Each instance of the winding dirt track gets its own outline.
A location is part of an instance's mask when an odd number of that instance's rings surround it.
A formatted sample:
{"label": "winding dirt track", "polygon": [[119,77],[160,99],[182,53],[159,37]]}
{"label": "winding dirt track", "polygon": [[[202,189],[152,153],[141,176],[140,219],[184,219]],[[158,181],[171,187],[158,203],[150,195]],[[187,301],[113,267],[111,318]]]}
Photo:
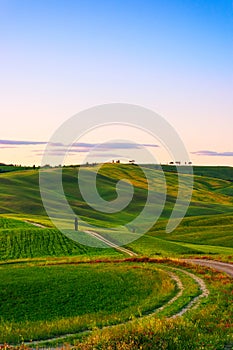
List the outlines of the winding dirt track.
{"label": "winding dirt track", "polygon": [[[175,318],[184,314],[189,310],[198,306],[202,298],[207,297],[209,293],[204,281],[200,278],[193,274],[183,269],[170,267],[170,269],[174,271],[174,273],[169,271],[168,272],[169,276],[175,281],[178,291],[176,295],[162,306],[151,311],[147,314],[139,318],[148,318],[152,316],[157,314],[158,312],[163,310],[164,308],[173,303],[182,296],[185,287],[183,285],[179,277],[175,274],[175,271],[181,271],[192,278],[198,285],[201,293],[190,301],[190,302],[179,311],[169,317],[171,318]],[[44,344],[46,342],[57,341],[61,341],[68,337],[76,335],[87,334],[92,332],[92,330],[87,330],[76,332],[78,333],[72,333],[66,334],[48,339],[36,341],[32,343],[30,342],[25,342],[24,345],[36,345],[36,349],[45,349],[42,347],[40,347],[40,344]],[[132,320],[128,320],[116,325],[106,326],[101,327],[101,329],[111,328],[115,326],[134,322]],[[64,347],[59,347],[57,348],[61,349]]]}
{"label": "winding dirt track", "polygon": [[[210,267],[223,272],[227,274],[232,277],[233,277],[233,264],[214,261],[213,260],[199,259],[181,259],[181,261],[185,261],[189,263],[198,264],[204,266]],[[138,254],[126,248],[117,245],[105,238],[97,232],[89,230],[84,231],[84,232],[98,239],[109,246],[123,253],[127,254],[132,257],[138,255]],[[46,228],[45,226],[34,222],[25,220],[25,222],[41,228]]]}
{"label": "winding dirt track", "polygon": [[182,261],[185,261],[189,263],[196,264],[203,266],[206,266],[217,270],[225,273],[232,277],[233,277],[233,264],[229,263],[225,263],[211,260],[199,259],[182,259]]}
{"label": "winding dirt track", "polygon": [[108,240],[96,232],[90,230],[86,230],[85,233],[87,233],[92,236],[103,242],[109,246],[123,253],[125,253],[129,255],[130,256],[137,256],[137,254],[135,252],[131,251],[130,250],[123,247],[119,246]]}
{"label": "winding dirt track", "polygon": [[[87,233],[92,236],[96,238],[104,243],[109,246],[123,253],[128,254],[128,255],[133,257],[138,255],[134,252],[128,249],[117,245],[105,238],[103,236],[96,232],[91,230],[86,230],[83,232]],[[47,227],[43,225],[38,223],[26,220],[23,221],[26,223],[28,223],[34,226],[42,228],[46,228]]]}
{"label": "winding dirt track", "polygon": [[[199,285],[200,291],[201,289],[201,294],[193,299],[190,303],[183,308],[177,313],[170,317],[175,319],[177,316],[181,316],[193,307],[197,307],[199,303],[201,298],[208,296],[209,292],[203,280],[195,275],[189,272],[182,269],[182,272],[188,275],[194,279]],[[180,261],[184,261],[188,263],[194,264],[198,264],[200,265],[209,267],[225,273],[232,277],[233,277],[233,264],[214,261],[213,260],[197,259],[180,259]],[[161,310],[168,305],[174,302],[182,295],[184,287],[178,277],[174,274],[170,272],[170,277],[175,281],[177,285],[179,290],[178,294],[167,303],[161,307],[156,310],[154,310],[148,315],[144,316],[145,318],[150,316]],[[46,340],[36,341],[32,344],[36,344],[41,350],[40,344],[42,344],[46,341],[63,340],[68,336],[72,336],[75,334],[67,334]],[[230,345],[226,345],[225,349],[231,349],[233,344],[228,344]],[[87,331],[76,333],[78,334],[85,333],[89,333],[92,331],[88,330]],[[125,253],[131,253],[128,255],[132,256],[132,252],[126,249]],[[33,345],[30,343],[25,341],[25,345]],[[179,270],[181,269],[174,268],[174,270]],[[114,325],[107,327],[114,327]],[[135,252],[133,255],[137,255]],[[102,328],[107,328],[106,326]]]}
{"label": "winding dirt track", "polygon": [[[213,268],[219,271],[221,271],[227,274],[232,277],[233,277],[233,264],[220,262],[215,261],[211,260],[201,259],[181,259],[181,261],[185,261],[189,263],[196,264]],[[119,251],[127,254],[130,256],[135,256],[139,255],[130,250],[123,247],[121,247],[115,244],[108,240],[98,233],[93,231],[87,230],[88,231],[83,231],[89,234],[103,242],[113,248],[114,248]]]}
{"label": "winding dirt track", "polygon": [[[184,314],[193,307],[197,307],[199,303],[201,298],[208,296],[209,292],[203,280],[195,275],[189,272],[182,269],[182,272],[190,276],[199,286],[201,294],[196,297],[192,300],[184,307],[177,313],[170,317],[174,318],[178,316],[182,316]],[[201,259],[180,259],[180,261],[184,261],[188,263],[209,267],[227,274],[233,278],[233,264],[220,262],[211,260]],[[178,276],[170,272],[169,273],[170,277],[175,281],[178,288],[178,294],[174,297],[164,305],[156,310],[151,311],[149,315],[143,317],[148,317],[160,311],[168,305],[175,302],[183,293],[184,287]],[[83,231],[98,239],[106,244],[111,247],[123,253],[125,253],[132,257],[133,256],[137,256],[137,254],[123,247],[120,247],[108,240],[96,232],[87,230],[88,231]],[[46,341],[62,340],[68,336],[71,336],[75,334],[66,334],[64,335],[45,340],[37,341],[33,343],[38,345],[42,344]],[[32,222],[28,222],[35,226],[43,228],[44,226]],[[91,333],[90,329],[76,334],[87,333]],[[114,325],[110,326],[104,327],[102,328],[107,328],[114,327]],[[175,268],[170,268],[177,271],[181,269]],[[123,323],[131,322],[132,321],[127,321]],[[24,343],[28,345],[32,343]],[[227,347],[224,349],[229,349],[227,344]],[[233,346],[230,343],[229,346]]]}
{"label": "winding dirt track", "polygon": [[32,225],[40,228],[47,228],[47,227],[41,224],[34,222],[26,220],[24,220],[24,222]]}
{"label": "winding dirt track", "polygon": [[[180,261],[185,261],[189,263],[196,264],[213,268],[219,271],[221,271],[233,277],[233,264],[220,262],[215,261],[211,260],[201,259],[183,259]],[[127,254],[130,256],[137,256],[137,254],[130,250],[123,247],[121,247],[113,243],[105,238],[101,235],[96,232],[88,230],[87,231],[83,231],[89,234],[103,242],[113,248],[114,248],[119,251]]]}

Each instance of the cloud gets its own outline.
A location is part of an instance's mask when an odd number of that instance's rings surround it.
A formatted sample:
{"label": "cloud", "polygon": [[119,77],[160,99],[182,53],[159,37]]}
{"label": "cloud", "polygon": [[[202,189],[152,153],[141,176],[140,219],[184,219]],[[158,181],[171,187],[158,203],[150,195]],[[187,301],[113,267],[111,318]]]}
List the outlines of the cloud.
{"label": "cloud", "polygon": [[[143,147],[151,147],[156,148],[160,146],[153,144],[140,144],[128,142],[107,142],[102,144],[94,143],[85,143],[79,142],[81,143],[73,143],[71,147],[69,148],[71,152],[77,152],[75,153],[84,152],[89,152],[92,148],[96,148],[97,151],[107,151],[115,149],[139,149]],[[28,146],[43,145],[47,145],[49,142],[41,141],[36,141],[14,140],[0,140],[0,146],[3,145],[3,147],[16,146]],[[54,150],[52,147],[51,150],[53,152],[57,152],[61,153],[67,151],[66,147],[67,145],[60,143],[51,143],[48,145],[54,146]],[[38,152],[38,150],[34,150],[33,152]]]}
{"label": "cloud", "polygon": [[71,148],[76,147],[82,148],[82,147],[91,149],[95,147],[101,150],[105,150],[105,149],[109,150],[114,149],[139,149],[144,146],[145,147],[159,147],[158,145],[154,144],[140,144],[128,142],[108,142],[101,144],[83,143],[74,143]]}
{"label": "cloud", "polygon": [[192,152],[190,153],[200,156],[208,156],[225,157],[233,157],[233,152],[219,152],[207,150],[199,150],[201,151]]}
{"label": "cloud", "polygon": [[[112,158],[116,158],[114,159],[118,158],[120,158],[123,156],[118,154],[112,153],[107,153],[107,155],[109,159]],[[100,153],[94,154],[94,158],[105,158],[106,156],[106,154],[102,152]]]}
{"label": "cloud", "polygon": [[10,140],[0,140],[0,145],[16,145],[14,146],[19,145],[42,145],[47,143],[48,142],[36,141],[26,141]]}
{"label": "cloud", "polygon": [[[56,146],[51,148],[45,153],[50,154],[58,154],[59,152],[59,155],[68,153],[69,155],[79,153],[85,153],[90,151],[90,148],[85,147],[77,148],[70,148],[58,147]],[[41,150],[37,149],[33,150],[31,151],[33,152],[42,154],[44,153],[41,153]]]}
{"label": "cloud", "polygon": [[[85,149],[85,151],[87,151],[94,147],[98,147],[98,149],[109,149],[107,150],[114,149],[138,149],[142,147],[142,146],[147,147],[159,147],[158,145],[154,144],[140,144],[128,142],[108,142],[101,144],[97,143],[93,143],[77,142],[78,143],[73,143],[71,147],[72,149],[77,148],[79,148],[79,152],[81,152],[81,149]],[[9,140],[0,140],[0,145],[17,146],[27,146],[42,145],[46,145],[49,143],[44,141],[39,141]],[[57,143],[50,143],[51,146],[63,147],[68,146],[57,141]]]}
{"label": "cloud", "polygon": [[142,146],[148,147],[159,148],[160,146],[156,144],[142,144]]}

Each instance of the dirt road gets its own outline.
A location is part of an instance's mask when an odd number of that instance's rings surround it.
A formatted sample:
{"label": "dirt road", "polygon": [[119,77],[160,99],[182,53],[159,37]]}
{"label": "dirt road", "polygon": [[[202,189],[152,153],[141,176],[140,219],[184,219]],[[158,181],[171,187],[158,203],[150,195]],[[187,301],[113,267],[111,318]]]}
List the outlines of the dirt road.
{"label": "dirt road", "polygon": [[47,228],[47,227],[41,224],[34,222],[26,220],[24,220],[24,222],[32,225],[38,227],[43,228]]}
{"label": "dirt road", "polygon": [[233,277],[233,264],[220,262],[211,260],[199,259],[185,259],[182,261],[190,262],[188,263],[198,264],[204,266],[210,267],[216,269],[216,270],[224,272],[230,276]]}
{"label": "dirt road", "polygon": [[96,232],[90,230],[86,230],[85,233],[87,233],[103,242],[109,246],[123,253],[125,253],[129,255],[130,256],[137,256],[137,254],[130,250],[123,247],[117,245],[108,240]]}

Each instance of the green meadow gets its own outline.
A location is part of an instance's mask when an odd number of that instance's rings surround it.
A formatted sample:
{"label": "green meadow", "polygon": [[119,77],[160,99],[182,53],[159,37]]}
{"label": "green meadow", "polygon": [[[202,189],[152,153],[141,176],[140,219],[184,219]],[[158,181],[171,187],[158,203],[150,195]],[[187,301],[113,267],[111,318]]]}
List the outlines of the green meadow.
{"label": "green meadow", "polygon": [[1,342],[7,341],[18,342],[22,336],[24,340],[46,338],[72,332],[77,332],[90,329],[97,326],[115,324],[125,321],[132,317],[139,316],[152,310],[170,299],[175,290],[175,286],[164,271],[127,264],[92,264],[57,264],[27,263],[22,264],[18,263],[0,267],[0,292],[1,304],[0,308],[1,318],[0,326]]}
{"label": "green meadow", "polygon": [[[179,259],[193,257],[214,259],[233,262],[233,167],[194,167],[194,184],[191,202],[187,212],[179,226],[171,233],[166,232],[166,227],[175,204],[178,191],[178,179],[175,167],[163,165],[163,173],[156,166],[145,165],[153,187],[158,197],[158,206],[164,190],[163,175],[166,180],[166,203],[159,218],[145,235],[125,246],[138,255],[136,259],[129,258],[127,254],[111,248],[100,248],[87,246],[70,239],[56,228],[47,215],[40,196],[38,169],[4,168],[0,176],[0,344],[4,342],[17,345],[25,341],[45,341],[57,344],[65,342],[76,345],[78,349],[141,349],[224,349],[232,340],[232,280],[207,268],[184,266],[178,263],[171,263],[169,257],[179,262]],[[83,234],[90,224],[95,226],[97,232],[116,242],[123,235],[132,235],[132,229],[137,233],[141,226],[132,228],[129,223],[138,216],[146,203],[148,188],[144,172],[138,165],[106,164],[100,168],[97,177],[97,188],[100,196],[108,202],[117,198],[116,185],[120,179],[130,181],[135,189],[132,200],[122,211],[111,214],[97,211],[85,202],[78,186],[78,175],[79,167],[64,167],[63,172],[63,187],[68,201],[76,215],[86,223],[81,225],[79,235]],[[169,319],[201,293],[196,281],[179,271],[171,268],[179,268],[193,272],[204,280],[210,292],[209,297],[203,299],[197,309],[191,310],[184,317]],[[182,295],[171,306],[169,302],[179,291],[178,285],[171,276],[173,270],[185,287]],[[95,166],[88,166],[84,168],[87,188]],[[57,202],[53,202],[54,215],[59,215],[62,209]],[[154,316],[145,316],[164,305],[165,309]],[[187,180],[189,176],[184,168],[182,179]],[[200,342],[189,343],[199,334]],[[110,325],[117,325],[110,328],[100,329]],[[59,340],[51,339],[60,336],[64,337]],[[48,172],[58,169],[43,169]],[[84,333],[94,329],[94,333]]]}

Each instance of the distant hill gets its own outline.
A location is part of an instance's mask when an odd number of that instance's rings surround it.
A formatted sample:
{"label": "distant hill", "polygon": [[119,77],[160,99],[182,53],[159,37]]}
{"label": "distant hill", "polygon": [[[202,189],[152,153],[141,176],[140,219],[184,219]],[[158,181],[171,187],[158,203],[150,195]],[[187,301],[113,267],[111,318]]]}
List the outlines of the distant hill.
{"label": "distant hill", "polygon": [[[221,214],[232,211],[233,197],[233,184],[231,179],[223,179],[231,176],[232,168],[227,168],[223,167],[215,168],[194,168],[195,178],[192,201],[187,216]],[[25,214],[46,215],[41,201],[39,186],[39,175],[38,170],[22,170],[18,169],[18,171],[2,173],[0,176],[0,213],[10,213]],[[114,164],[106,164],[100,169],[97,179],[98,190],[105,200],[113,200],[117,195],[115,189],[116,182],[120,179],[129,179],[133,183],[135,192],[134,199],[131,205],[122,213],[120,217],[108,214],[109,220],[129,220],[140,211],[147,195],[147,185],[146,180],[140,168],[132,165]],[[106,218],[106,214],[96,212],[84,202],[77,186],[77,168],[67,168],[63,169],[63,185],[69,201],[74,210],[78,208],[79,214],[86,216],[87,212],[93,214],[97,220],[102,220]],[[164,218],[168,217],[176,200],[177,192],[177,174],[166,167],[164,167],[167,184],[167,200],[166,207],[163,213]],[[151,176],[154,177],[154,185],[159,193],[159,187],[161,172],[151,168]],[[95,167],[86,167],[86,180],[88,185],[89,178],[89,174],[94,171]],[[215,177],[209,177],[210,173],[217,176],[217,170],[219,170],[219,178]],[[201,171],[209,176],[200,175]]]}
{"label": "distant hill", "polygon": [[[210,246],[233,248],[233,181],[227,178],[232,175],[232,169],[224,167],[194,167],[194,185],[192,199],[186,216],[176,230],[169,234],[165,230],[166,224],[175,204],[178,190],[177,175],[174,168],[164,167],[164,172],[166,179],[167,189],[166,204],[160,219],[151,229],[145,237],[135,242],[136,251],[149,254],[156,254],[156,252],[166,252],[170,254],[177,252],[184,254],[196,251],[214,251]],[[79,217],[98,227],[107,227],[126,224],[133,220],[142,210],[147,197],[147,182],[140,167],[132,165],[116,164],[106,164],[101,167],[97,177],[97,187],[100,194],[105,200],[112,200],[117,197],[116,184],[119,179],[129,179],[134,187],[134,196],[132,201],[125,209],[118,213],[110,214],[96,211],[83,200],[78,187],[77,174],[78,168],[70,167],[63,168],[63,186],[68,202]],[[28,169],[2,173],[0,177],[0,215],[39,222],[51,226],[41,200],[39,185],[39,170]],[[153,181],[153,185],[158,193],[158,199],[160,194],[160,187],[162,172],[150,167],[149,171]],[[86,184],[88,187],[90,174],[95,170],[95,166],[86,166]],[[62,209],[58,201],[53,204],[54,210],[59,213]],[[45,171],[58,171],[55,169],[48,169]],[[51,183],[51,189],[56,185]],[[190,176],[184,173],[183,177]],[[203,175],[199,172],[207,174],[208,176]],[[219,178],[217,178],[217,172],[219,172]]]}
{"label": "distant hill", "polygon": [[[193,173],[196,175],[208,177],[212,177],[220,179],[228,180],[233,181],[233,167],[225,166],[193,166]],[[176,172],[176,166],[164,165],[161,167],[167,172]],[[178,168],[186,172],[185,169],[190,168],[187,166],[181,166]]]}
{"label": "distant hill", "polygon": [[29,166],[25,166],[9,164],[0,163],[0,173],[15,171],[28,170],[34,168]]}

